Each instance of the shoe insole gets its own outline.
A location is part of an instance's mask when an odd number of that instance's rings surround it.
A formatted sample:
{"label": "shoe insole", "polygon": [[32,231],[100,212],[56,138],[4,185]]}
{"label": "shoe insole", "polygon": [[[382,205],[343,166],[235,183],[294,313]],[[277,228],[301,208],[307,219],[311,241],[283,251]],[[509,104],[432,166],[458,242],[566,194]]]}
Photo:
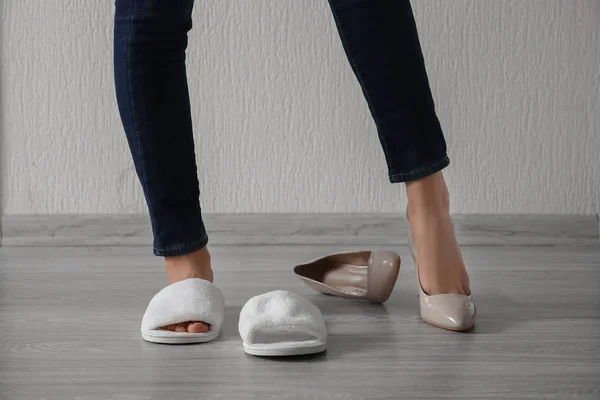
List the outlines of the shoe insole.
{"label": "shoe insole", "polygon": [[335,289],[343,293],[354,296],[365,296],[367,289],[367,281],[368,265],[356,265],[339,262],[331,262],[326,265],[326,267],[320,270],[320,274],[311,276],[311,278]]}

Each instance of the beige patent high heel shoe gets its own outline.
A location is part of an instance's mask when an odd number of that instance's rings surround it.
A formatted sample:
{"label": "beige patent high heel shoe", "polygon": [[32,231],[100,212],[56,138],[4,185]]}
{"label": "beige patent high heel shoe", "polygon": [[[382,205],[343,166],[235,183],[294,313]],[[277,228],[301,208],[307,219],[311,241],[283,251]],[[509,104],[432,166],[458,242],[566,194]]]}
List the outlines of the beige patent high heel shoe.
{"label": "beige patent high heel shoe", "polygon": [[299,265],[294,268],[294,273],[310,287],[322,293],[348,298],[362,299],[377,303],[384,303],[389,297],[397,280],[401,261],[399,256],[396,252],[382,250],[372,251],[347,252],[332,254],[307,263]]}
{"label": "beige patent high heel shoe", "polygon": [[420,283],[416,249],[413,242],[412,234],[409,233],[409,247],[413,258],[417,276],[417,281],[419,288],[419,292],[420,314],[423,321],[440,328],[455,331],[466,331],[470,329],[474,326],[476,318],[476,308],[471,295],[453,294],[447,294],[429,295],[425,293]]}

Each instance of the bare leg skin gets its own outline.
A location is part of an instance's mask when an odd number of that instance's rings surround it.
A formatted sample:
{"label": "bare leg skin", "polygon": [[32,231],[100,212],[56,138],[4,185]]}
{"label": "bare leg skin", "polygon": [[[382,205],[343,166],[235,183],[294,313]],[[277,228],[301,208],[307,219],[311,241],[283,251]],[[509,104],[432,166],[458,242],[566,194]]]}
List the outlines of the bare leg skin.
{"label": "bare leg skin", "polygon": [[430,295],[453,293],[469,295],[471,293],[469,279],[456,238],[454,229],[449,210],[449,193],[442,172],[421,179],[406,183],[408,202],[407,214],[416,248],[419,262],[419,278],[424,291]]}
{"label": "bare leg skin", "polygon": [[[180,256],[168,257],[165,258],[165,267],[168,277],[170,284],[190,278],[199,278],[213,282],[213,272],[211,266],[211,257],[207,247],[192,253]],[[188,321],[183,323],[170,325],[161,328],[161,329],[179,332],[204,333],[210,331],[210,326],[200,321]]]}

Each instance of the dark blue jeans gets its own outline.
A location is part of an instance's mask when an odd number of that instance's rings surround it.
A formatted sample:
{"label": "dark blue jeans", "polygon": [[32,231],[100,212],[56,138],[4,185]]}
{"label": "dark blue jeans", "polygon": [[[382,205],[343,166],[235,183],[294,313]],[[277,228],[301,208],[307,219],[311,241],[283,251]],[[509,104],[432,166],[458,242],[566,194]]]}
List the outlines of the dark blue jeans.
{"label": "dark blue jeans", "polygon": [[[191,14],[194,0],[116,0],[114,39],[115,84],[119,109],[136,170],[142,185],[149,210],[154,234],[154,253],[159,256],[172,256],[186,254],[207,246],[208,238],[202,221],[185,61],[185,51],[188,43],[187,34],[192,25]],[[409,0],[328,0],[347,56],[364,94],[376,125],[388,168],[390,181],[394,183],[419,179],[439,171],[449,164],[444,137],[435,111],[413,14]]]}

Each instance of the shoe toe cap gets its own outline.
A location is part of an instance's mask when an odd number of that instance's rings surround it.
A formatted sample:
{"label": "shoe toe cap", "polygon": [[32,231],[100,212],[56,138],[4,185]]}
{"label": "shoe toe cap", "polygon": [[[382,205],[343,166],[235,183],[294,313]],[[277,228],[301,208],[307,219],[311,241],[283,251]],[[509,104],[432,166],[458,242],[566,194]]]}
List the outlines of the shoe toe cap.
{"label": "shoe toe cap", "polygon": [[421,303],[421,313],[422,317],[425,321],[440,327],[453,330],[468,330],[474,325],[476,314],[476,309],[475,304],[469,296],[454,294],[443,294],[441,295],[427,296]]}

